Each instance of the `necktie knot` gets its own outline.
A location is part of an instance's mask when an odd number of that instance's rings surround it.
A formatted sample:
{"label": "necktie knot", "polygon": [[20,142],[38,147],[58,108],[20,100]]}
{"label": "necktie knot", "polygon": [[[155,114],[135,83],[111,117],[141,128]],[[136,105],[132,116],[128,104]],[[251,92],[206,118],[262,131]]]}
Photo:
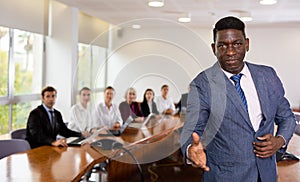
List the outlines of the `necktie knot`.
{"label": "necktie knot", "polygon": [[229,78],[235,82],[235,84],[240,82],[240,80],[243,75],[241,72],[240,74],[234,75]]}
{"label": "necktie knot", "polygon": [[52,119],[54,116],[54,111],[50,110],[49,111]]}

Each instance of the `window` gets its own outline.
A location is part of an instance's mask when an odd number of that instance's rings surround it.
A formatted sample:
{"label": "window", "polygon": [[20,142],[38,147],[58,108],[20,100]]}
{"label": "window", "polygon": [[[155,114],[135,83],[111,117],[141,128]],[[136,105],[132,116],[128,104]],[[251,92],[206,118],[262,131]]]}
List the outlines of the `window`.
{"label": "window", "polygon": [[42,67],[43,45],[43,36],[41,35],[31,33],[23,31],[18,30],[14,30],[13,58],[15,65],[15,71],[14,92],[16,95],[25,94],[35,93],[39,93],[42,86]]}
{"label": "window", "polygon": [[38,101],[26,102],[15,104],[13,105],[13,109],[12,116],[13,114],[12,130],[14,130],[20,128],[25,128],[27,123],[27,121],[30,111],[37,107],[41,102],[39,99]]}
{"label": "window", "polygon": [[9,49],[9,29],[4,27],[0,27],[0,70],[1,74],[0,81],[0,97],[3,96],[7,96],[8,94],[8,67]]}
{"label": "window", "polygon": [[103,99],[103,95],[101,98],[98,97],[104,94],[103,93],[104,89],[107,85],[106,84],[106,74],[107,70],[106,53],[107,49],[99,46],[93,45],[82,44],[78,44],[78,61],[77,72],[78,70],[77,79],[77,91],[81,89],[81,88],[85,86],[90,88],[94,91],[93,94],[92,99],[96,99],[96,103],[100,99]]}
{"label": "window", "polygon": [[77,77],[78,90],[79,90],[83,87],[89,87],[91,88],[91,50],[89,45],[83,44],[78,44],[78,64],[77,68],[78,72]]}
{"label": "window", "polygon": [[9,106],[7,105],[0,105],[0,134],[4,134],[9,132]]}
{"label": "window", "polygon": [[39,104],[40,104],[40,95],[39,93],[42,87],[43,59],[43,49],[44,39],[43,35],[36,34],[29,32],[14,29],[10,29],[5,27],[0,27],[0,72],[1,70],[0,84],[0,135],[9,133],[11,130],[26,127],[27,118],[31,110]]}

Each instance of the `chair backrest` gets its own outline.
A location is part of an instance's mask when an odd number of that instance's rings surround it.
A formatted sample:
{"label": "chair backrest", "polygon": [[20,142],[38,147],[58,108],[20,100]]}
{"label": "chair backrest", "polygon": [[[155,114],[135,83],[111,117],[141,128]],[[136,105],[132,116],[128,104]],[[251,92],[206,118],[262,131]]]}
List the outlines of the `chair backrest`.
{"label": "chair backrest", "polygon": [[10,132],[10,135],[11,139],[24,139],[25,141],[26,135],[26,128],[20,128],[22,129],[17,129]]}
{"label": "chair backrest", "polygon": [[294,133],[300,136],[300,113],[298,112],[294,112],[294,113],[296,120],[297,126],[296,124],[295,132]]}
{"label": "chair backrest", "polygon": [[8,140],[0,140],[0,159],[15,153],[22,152],[26,151],[31,149],[29,144],[26,140],[20,139],[12,139]]}

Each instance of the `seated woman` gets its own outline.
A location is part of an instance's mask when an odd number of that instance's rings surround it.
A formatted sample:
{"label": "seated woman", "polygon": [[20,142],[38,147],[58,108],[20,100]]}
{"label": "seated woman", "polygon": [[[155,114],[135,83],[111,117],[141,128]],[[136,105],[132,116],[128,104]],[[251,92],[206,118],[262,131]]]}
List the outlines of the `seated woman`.
{"label": "seated woman", "polygon": [[80,102],[72,106],[71,111],[70,117],[70,121],[68,125],[68,129],[69,128],[72,130],[80,132],[88,132],[92,128],[93,118],[93,107],[91,107],[89,103],[90,103],[91,97],[91,92],[90,88],[86,87],[83,87],[79,92]]}
{"label": "seated woman", "polygon": [[96,127],[100,127],[104,126],[108,128],[119,128],[123,123],[120,112],[117,105],[112,103],[113,97],[114,99],[115,92],[114,88],[110,86],[109,86],[105,88],[104,93],[104,103],[100,103],[96,106],[95,119],[96,123],[94,124]]}
{"label": "seated woman", "polygon": [[154,101],[154,91],[152,89],[148,88],[145,92],[143,98],[143,102],[141,104],[141,109],[144,116],[145,117],[147,117],[150,113],[159,114],[158,110],[157,109],[156,103]]}
{"label": "seated woman", "polygon": [[121,102],[119,106],[119,107],[123,121],[126,121],[129,116],[130,116],[135,120],[133,121],[142,122],[144,119],[143,114],[140,108],[138,103],[134,100],[136,100],[136,91],[135,89],[131,87],[132,88],[127,89],[125,96],[126,101]]}

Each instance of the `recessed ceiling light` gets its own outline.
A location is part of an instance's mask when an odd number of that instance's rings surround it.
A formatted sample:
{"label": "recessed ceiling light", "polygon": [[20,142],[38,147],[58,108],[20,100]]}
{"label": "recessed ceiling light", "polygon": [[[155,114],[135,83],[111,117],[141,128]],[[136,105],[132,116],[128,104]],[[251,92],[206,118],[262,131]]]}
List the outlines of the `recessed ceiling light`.
{"label": "recessed ceiling light", "polygon": [[141,29],[141,25],[137,24],[133,24],[132,27],[134,29]]}
{"label": "recessed ceiling light", "polygon": [[248,22],[253,20],[253,18],[251,17],[240,17],[241,20],[245,22]]}
{"label": "recessed ceiling light", "polygon": [[164,5],[164,0],[149,0],[148,2],[148,6],[153,7],[163,7]]}
{"label": "recessed ceiling light", "polygon": [[181,14],[181,15],[178,19],[178,21],[182,23],[186,23],[191,22],[191,14],[189,13],[185,13]]}
{"label": "recessed ceiling light", "polygon": [[272,5],[277,3],[277,0],[260,0],[260,4],[265,5]]}

